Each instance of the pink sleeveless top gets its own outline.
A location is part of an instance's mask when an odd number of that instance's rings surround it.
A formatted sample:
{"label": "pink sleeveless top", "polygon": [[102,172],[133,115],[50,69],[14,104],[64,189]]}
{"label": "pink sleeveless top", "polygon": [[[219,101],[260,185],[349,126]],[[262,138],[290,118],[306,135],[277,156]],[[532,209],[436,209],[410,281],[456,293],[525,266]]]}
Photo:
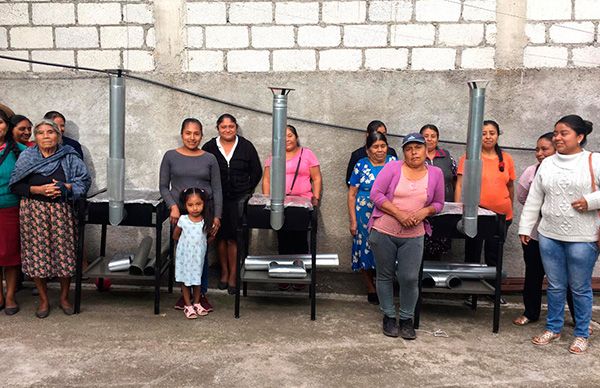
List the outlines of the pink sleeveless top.
{"label": "pink sleeveless top", "polygon": [[[402,175],[395,189],[392,203],[399,209],[405,212],[411,213],[425,207],[427,196],[428,172],[423,177],[417,180],[410,180]],[[382,233],[401,238],[411,238],[425,235],[425,228],[423,222],[413,227],[405,228],[392,216],[388,214],[383,215],[374,221],[373,228]]]}

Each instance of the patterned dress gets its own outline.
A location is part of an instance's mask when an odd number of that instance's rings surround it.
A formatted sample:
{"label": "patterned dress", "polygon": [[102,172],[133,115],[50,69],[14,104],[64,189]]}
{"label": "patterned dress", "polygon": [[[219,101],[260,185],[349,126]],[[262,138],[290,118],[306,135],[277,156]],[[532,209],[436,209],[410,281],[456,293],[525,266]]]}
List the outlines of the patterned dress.
{"label": "patterned dress", "polygon": [[179,219],[177,224],[182,230],[176,249],[176,268],[175,273],[176,281],[182,283],[186,286],[197,286],[201,285],[201,280],[207,246],[207,236],[203,229],[205,221],[195,222],[191,221],[188,215],[182,215]]}
{"label": "patterned dress", "polygon": [[[369,232],[367,226],[374,206],[370,198],[370,192],[375,179],[384,166],[373,166],[368,157],[359,160],[355,165],[349,180],[349,185],[358,188],[355,207],[357,223],[357,234],[353,237],[352,254],[352,271],[375,269],[375,261],[371,250],[368,243]],[[387,155],[385,162],[386,163],[397,159],[393,156]]]}

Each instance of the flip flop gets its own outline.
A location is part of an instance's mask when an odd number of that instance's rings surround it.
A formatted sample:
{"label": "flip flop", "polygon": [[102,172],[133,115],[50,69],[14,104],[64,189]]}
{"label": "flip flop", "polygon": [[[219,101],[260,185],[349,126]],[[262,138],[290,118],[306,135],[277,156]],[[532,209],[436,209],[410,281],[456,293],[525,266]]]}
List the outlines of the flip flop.
{"label": "flip flop", "polygon": [[10,316],[14,315],[20,311],[20,309],[19,305],[14,306],[16,307],[5,307],[5,314],[9,316]]}
{"label": "flip flop", "polygon": [[65,315],[70,316],[74,314],[74,308],[73,306],[66,308],[59,304],[59,308],[62,310]]}
{"label": "flip flop", "polygon": [[46,310],[39,311],[41,310],[36,311],[35,316],[40,319],[48,318],[50,310],[48,309]]}

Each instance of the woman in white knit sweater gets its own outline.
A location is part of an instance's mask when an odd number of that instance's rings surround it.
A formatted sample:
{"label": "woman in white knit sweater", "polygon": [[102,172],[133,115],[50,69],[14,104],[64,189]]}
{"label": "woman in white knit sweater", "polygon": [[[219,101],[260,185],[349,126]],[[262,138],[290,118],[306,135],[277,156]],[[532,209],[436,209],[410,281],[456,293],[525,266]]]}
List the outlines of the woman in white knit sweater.
{"label": "woman in white knit sweater", "polygon": [[591,283],[593,270],[599,251],[597,244],[599,219],[597,209],[600,209],[600,191],[592,192],[592,169],[596,187],[600,176],[600,154],[592,154],[582,148],[585,144],[587,135],[592,132],[592,123],[572,114],[562,118],[555,124],[553,140],[557,153],[544,159],[540,166],[531,186],[521,217],[519,232],[521,243],[527,244],[541,211],[541,220],[538,227],[540,251],[548,282],[547,296],[548,306],[546,329],[542,334],[533,338],[532,342],[537,345],[545,345],[560,338],[564,322],[564,310],[567,288],[572,290],[576,322],[574,333],[575,339],[569,348],[570,353],[580,354],[587,350],[593,299]]}

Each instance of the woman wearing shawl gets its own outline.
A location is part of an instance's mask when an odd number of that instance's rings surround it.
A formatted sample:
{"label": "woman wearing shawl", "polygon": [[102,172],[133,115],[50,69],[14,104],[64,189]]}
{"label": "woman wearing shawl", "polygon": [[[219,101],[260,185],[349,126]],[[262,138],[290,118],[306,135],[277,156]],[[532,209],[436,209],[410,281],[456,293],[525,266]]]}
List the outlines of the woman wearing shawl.
{"label": "woman wearing shawl", "polygon": [[42,120],[33,129],[36,145],[23,151],[16,163],[9,184],[11,191],[21,197],[20,211],[22,261],[23,272],[34,280],[39,293],[40,302],[35,315],[39,318],[47,318],[50,309],[47,292],[46,282],[48,278],[59,277],[61,286],[59,307],[68,315],[73,315],[73,308],[68,299],[70,281],[75,271],[76,254],[75,244],[74,216],[68,201],[85,195],[92,182],[85,165],[73,148],[67,145],[63,146],[61,132],[55,123],[49,120]]}

